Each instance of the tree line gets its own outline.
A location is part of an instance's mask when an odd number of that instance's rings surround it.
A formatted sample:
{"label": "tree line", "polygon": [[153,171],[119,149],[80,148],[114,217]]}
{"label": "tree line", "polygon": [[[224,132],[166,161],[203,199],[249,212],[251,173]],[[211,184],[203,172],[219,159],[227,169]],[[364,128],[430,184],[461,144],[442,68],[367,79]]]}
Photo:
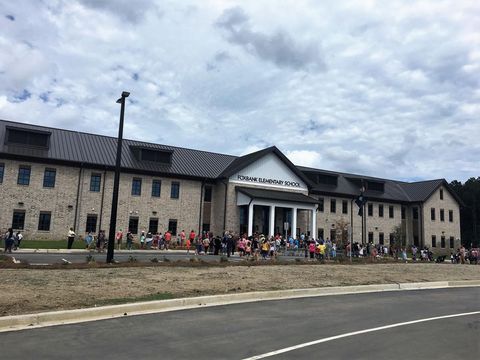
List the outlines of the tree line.
{"label": "tree line", "polygon": [[462,244],[467,247],[471,246],[476,247],[480,246],[480,241],[479,237],[480,233],[480,177],[474,178],[472,177],[462,184],[462,182],[455,180],[450,183],[450,185],[453,190],[460,198],[464,204],[460,207],[461,223],[461,236]]}

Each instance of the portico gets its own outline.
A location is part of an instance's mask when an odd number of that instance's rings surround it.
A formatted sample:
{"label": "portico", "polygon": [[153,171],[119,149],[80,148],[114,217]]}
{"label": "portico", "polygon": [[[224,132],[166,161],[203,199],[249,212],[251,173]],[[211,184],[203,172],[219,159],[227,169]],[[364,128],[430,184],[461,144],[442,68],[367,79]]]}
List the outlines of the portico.
{"label": "portico", "polygon": [[296,237],[298,228],[297,224],[298,214],[299,211],[306,211],[310,212],[308,228],[303,230],[310,231],[313,235],[316,228],[316,212],[317,200],[301,193],[270,190],[255,188],[241,187],[237,187],[237,205],[243,209],[243,214],[244,224],[240,223],[241,229],[246,230],[248,236],[252,236],[254,232],[266,233],[268,229],[268,235],[273,237],[276,233],[287,234]]}

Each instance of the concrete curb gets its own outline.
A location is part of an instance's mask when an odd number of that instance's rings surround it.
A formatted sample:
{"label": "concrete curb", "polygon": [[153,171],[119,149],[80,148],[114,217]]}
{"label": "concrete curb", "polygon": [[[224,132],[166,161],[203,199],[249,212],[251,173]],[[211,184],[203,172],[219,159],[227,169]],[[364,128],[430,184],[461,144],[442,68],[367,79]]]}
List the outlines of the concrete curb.
{"label": "concrete curb", "polygon": [[215,306],[251,302],[311,297],[353,294],[376,292],[413,290],[480,286],[480,279],[470,281],[449,281],[414,283],[403,283],[338,287],[283,290],[220,295],[185,298],[124,304],[81,309],[12,316],[0,317],[0,332],[14,331],[49,326],[68,324],[130,316]]}

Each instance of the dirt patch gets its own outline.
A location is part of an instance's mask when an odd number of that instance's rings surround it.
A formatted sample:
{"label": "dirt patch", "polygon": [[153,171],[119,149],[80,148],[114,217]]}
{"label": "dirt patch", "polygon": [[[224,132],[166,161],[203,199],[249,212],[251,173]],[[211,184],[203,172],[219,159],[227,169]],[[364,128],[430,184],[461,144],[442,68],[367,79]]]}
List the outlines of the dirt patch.
{"label": "dirt patch", "polygon": [[468,265],[430,264],[412,264],[316,265],[233,266],[221,267],[188,267],[168,266],[105,268],[73,269],[1,269],[3,279],[0,288],[0,316],[66,309],[90,307],[111,302],[126,302],[148,296],[161,296],[168,293],[170,297],[181,297],[242,292],[349,285],[407,282],[458,280],[480,280],[480,267]]}

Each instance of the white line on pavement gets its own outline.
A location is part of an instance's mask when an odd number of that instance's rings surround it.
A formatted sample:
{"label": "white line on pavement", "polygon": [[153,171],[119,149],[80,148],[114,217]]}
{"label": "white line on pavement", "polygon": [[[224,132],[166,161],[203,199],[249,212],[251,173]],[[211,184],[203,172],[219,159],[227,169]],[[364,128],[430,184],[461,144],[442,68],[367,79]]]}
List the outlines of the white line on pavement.
{"label": "white line on pavement", "polygon": [[242,360],[252,360],[261,359],[296,350],[302,348],[315,345],[326,342],[343,338],[362,334],[372,332],[403,326],[405,326],[419,323],[437,320],[464,316],[480,314],[480,310],[472,312],[456,314],[440,316],[416,320],[405,322],[397,323],[379,327],[352,332],[347,333],[338,335],[316,340],[281,349],[262,354],[247,358]]}

